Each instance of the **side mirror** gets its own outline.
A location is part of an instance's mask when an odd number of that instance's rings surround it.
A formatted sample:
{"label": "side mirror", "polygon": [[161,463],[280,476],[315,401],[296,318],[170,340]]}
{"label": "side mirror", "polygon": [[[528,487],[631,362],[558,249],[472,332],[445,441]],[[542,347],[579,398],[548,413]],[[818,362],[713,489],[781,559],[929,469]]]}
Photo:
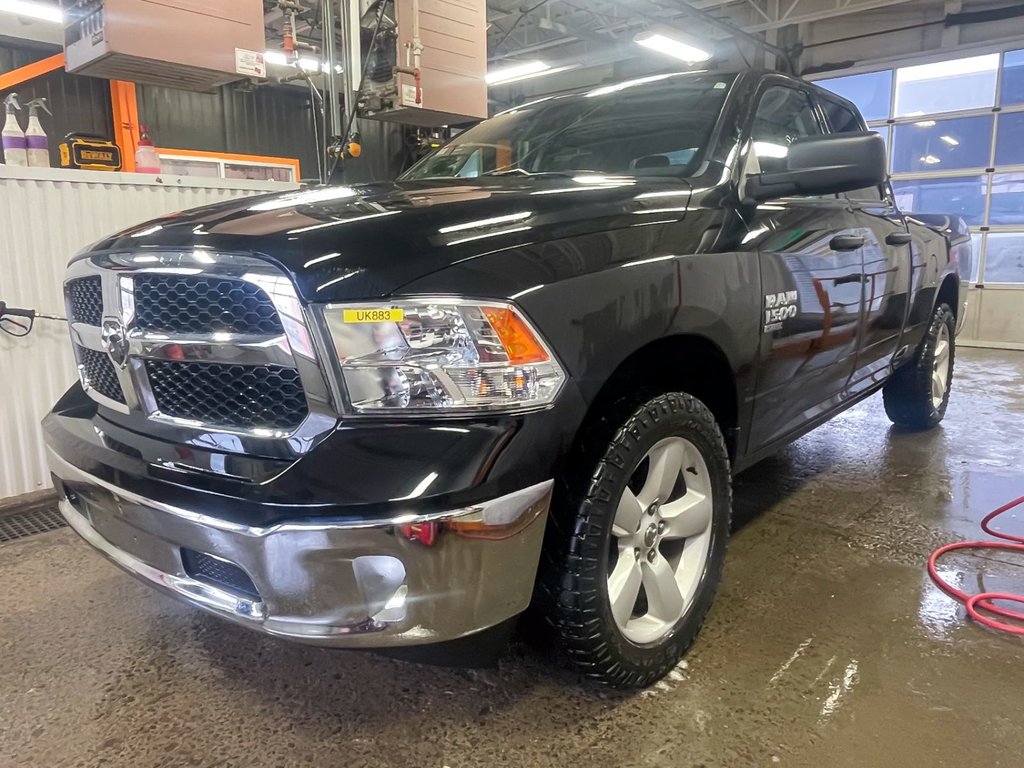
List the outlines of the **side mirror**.
{"label": "side mirror", "polygon": [[788,147],[787,171],[754,175],[747,180],[745,198],[754,202],[797,195],[816,195],[840,193],[879,185],[885,182],[887,177],[885,143],[879,134],[873,131],[835,134],[798,140]]}

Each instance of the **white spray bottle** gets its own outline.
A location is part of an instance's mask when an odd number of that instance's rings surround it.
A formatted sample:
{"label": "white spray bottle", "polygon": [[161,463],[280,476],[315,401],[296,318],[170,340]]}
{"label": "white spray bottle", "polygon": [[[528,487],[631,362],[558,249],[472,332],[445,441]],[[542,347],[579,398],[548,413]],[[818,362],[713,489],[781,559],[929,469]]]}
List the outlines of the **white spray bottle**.
{"label": "white spray bottle", "polygon": [[41,97],[28,102],[29,114],[28,126],[25,131],[27,157],[28,165],[32,167],[50,167],[51,163],[47,135],[44,131],[39,121],[38,112],[40,108],[52,117],[52,113],[48,107],[46,99]]}
{"label": "white spray bottle", "polygon": [[21,109],[17,94],[11,92],[4,101],[6,109],[6,121],[1,132],[5,163],[12,166],[27,166],[28,162],[25,135],[20,126],[15,111]]}

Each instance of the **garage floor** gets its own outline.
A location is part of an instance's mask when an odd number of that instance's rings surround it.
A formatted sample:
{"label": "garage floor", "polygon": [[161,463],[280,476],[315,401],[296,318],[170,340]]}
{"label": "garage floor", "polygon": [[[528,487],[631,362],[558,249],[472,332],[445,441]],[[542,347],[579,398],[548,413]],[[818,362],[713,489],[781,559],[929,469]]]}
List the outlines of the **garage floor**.
{"label": "garage floor", "polygon": [[[1024,734],[1022,641],[966,624],[956,606],[930,586],[923,565],[932,548],[958,537],[975,537],[983,513],[1024,492],[1024,354],[962,349],[953,401],[944,428],[925,435],[893,432],[876,397],[739,478],[736,495],[737,526],[718,603],[687,662],[651,691],[626,695],[595,689],[526,647],[517,647],[498,669],[484,673],[423,667],[364,654],[322,651],[265,639],[186,608],[137,584],[95,555],[66,528],[0,546],[0,766],[452,766],[710,766],[1018,766]],[[988,558],[949,561],[950,577],[975,590],[985,570],[987,589],[1024,591],[1024,566]]]}

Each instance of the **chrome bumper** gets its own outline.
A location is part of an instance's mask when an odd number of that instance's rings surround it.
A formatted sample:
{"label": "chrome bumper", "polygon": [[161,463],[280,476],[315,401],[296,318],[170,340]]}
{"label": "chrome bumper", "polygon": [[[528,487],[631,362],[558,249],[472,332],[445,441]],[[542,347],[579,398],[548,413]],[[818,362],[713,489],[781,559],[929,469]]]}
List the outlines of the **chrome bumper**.
{"label": "chrome bumper", "polygon": [[[169,594],[205,610],[267,634],[320,645],[344,647],[382,647],[430,643],[454,639],[495,625],[523,611],[530,602],[553,485],[551,480],[469,508],[426,516],[406,515],[390,519],[301,521],[260,528],[234,524],[199,511],[177,508],[127,492],[71,465],[50,449],[50,468],[63,485],[58,506],[72,528],[96,549],[129,573]],[[183,549],[206,555],[245,571],[259,597],[224,585],[200,573],[189,573],[183,561]]]}

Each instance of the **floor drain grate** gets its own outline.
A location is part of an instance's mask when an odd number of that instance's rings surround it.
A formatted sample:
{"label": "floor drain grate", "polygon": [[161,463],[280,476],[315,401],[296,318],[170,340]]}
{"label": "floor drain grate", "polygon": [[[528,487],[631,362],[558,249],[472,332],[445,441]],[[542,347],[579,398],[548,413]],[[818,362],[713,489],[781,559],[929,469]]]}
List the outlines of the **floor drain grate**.
{"label": "floor drain grate", "polygon": [[56,508],[42,508],[5,516],[0,516],[0,543],[11,541],[25,537],[58,529],[68,524]]}

